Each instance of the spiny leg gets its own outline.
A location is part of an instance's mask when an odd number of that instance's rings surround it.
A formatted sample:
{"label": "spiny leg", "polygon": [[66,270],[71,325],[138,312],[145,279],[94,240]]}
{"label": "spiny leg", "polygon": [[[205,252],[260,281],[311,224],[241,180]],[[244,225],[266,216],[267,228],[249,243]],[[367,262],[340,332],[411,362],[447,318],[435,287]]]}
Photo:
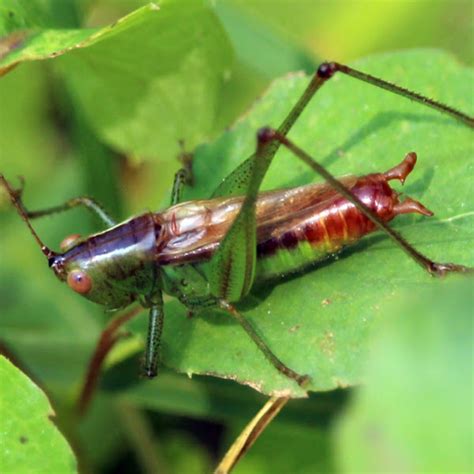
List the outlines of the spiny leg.
{"label": "spiny leg", "polygon": [[328,79],[332,77],[337,72],[342,73],[354,78],[401,96],[448,115],[474,129],[474,118],[452,107],[397,85],[368,74],[357,70],[343,64],[335,62],[327,62],[320,65],[318,69],[318,74]]}
{"label": "spiny leg", "polygon": [[[282,136],[286,136],[303,111],[319,89],[338,72],[398,95],[445,114],[474,129],[474,118],[454,108],[420,94],[373,76],[336,62],[325,62],[320,65],[299,100],[293,107],[288,115],[277,129],[278,133]],[[252,155],[225,178],[214,192],[212,197],[226,196],[244,194],[252,173],[252,169],[256,155]],[[268,144],[268,153],[271,160],[277,151],[281,143],[277,140]]]}
{"label": "spiny leg", "polygon": [[231,304],[223,300],[222,299],[219,303],[220,308],[224,310],[234,317],[234,318],[242,327],[257,346],[271,364],[282,374],[296,381],[300,386],[304,387],[310,380],[309,376],[299,374],[288,367],[277,357],[260,337],[252,326],[240,312]]}
{"label": "spiny leg", "polygon": [[21,193],[22,189],[18,190],[14,188],[10,184],[6,179],[3,174],[0,173],[0,183],[4,188],[7,192],[9,196],[12,203],[26,225],[39,246],[42,252],[48,260],[53,257],[57,254],[46,246],[41,239],[32,226],[29,218],[21,200]]}
{"label": "spiny leg", "polygon": [[147,340],[143,368],[144,375],[147,377],[152,378],[156,376],[158,371],[159,353],[161,342],[161,337],[163,328],[164,316],[162,295],[161,291],[156,291],[151,302]]}
{"label": "spiny leg", "polygon": [[27,210],[22,201],[22,196],[24,189],[24,180],[20,177],[21,185],[17,190],[10,186],[3,176],[1,176],[1,180],[7,188],[10,194],[12,201],[18,205],[22,210],[27,219],[33,219],[42,217],[57,213],[64,212],[79,206],[83,206],[92,212],[108,227],[113,227],[116,223],[113,218],[109,215],[99,203],[92,198],[85,196],[73,198],[60,205],[44,209],[33,211]]}
{"label": "spiny leg", "polygon": [[174,179],[171,195],[170,204],[172,206],[181,202],[182,200],[182,196],[184,188],[187,183],[187,173],[184,168],[180,168],[175,174]]}
{"label": "spiny leg", "polygon": [[295,380],[298,384],[304,388],[305,384],[310,380],[309,376],[299,374],[288,367],[275,355],[258,334],[252,326],[240,312],[231,304],[223,299],[217,300],[213,297],[206,296],[202,298],[195,298],[192,300],[182,297],[179,299],[188,309],[188,311],[194,311],[199,312],[207,308],[219,308],[233,317],[242,327],[263,354],[276,369],[285,376]]}
{"label": "spiny leg", "polygon": [[[412,259],[433,276],[442,276],[449,272],[468,273],[474,272],[474,268],[452,263],[441,263],[433,261],[419,252],[410,244],[397,232],[384,222],[361,201],[338,181],[334,176],[318,163],[314,159],[279,132],[270,128],[262,128],[257,134],[258,146],[262,146],[273,141],[277,141],[286,147],[321,176],[335,189],[350,202],[352,203],[369,219],[381,230],[391,237],[393,241],[409,255]],[[395,167],[385,173],[388,179],[395,179],[400,170]]]}
{"label": "spiny leg", "polygon": [[[93,355],[90,361],[88,369],[78,402],[79,413],[84,414],[90,402],[95,389],[102,365],[105,358],[121,335],[118,331],[123,325],[142,311],[143,307],[137,307],[112,320],[107,326],[102,333]],[[149,316],[149,324],[144,364],[144,372],[146,376],[151,378],[156,376],[159,358],[159,353],[163,324],[163,304],[161,292],[156,292],[146,303],[151,304]]]}
{"label": "spiny leg", "polygon": [[[259,150],[240,165],[229,175],[225,178],[211,196],[215,197],[241,195],[246,193],[250,181],[254,172],[253,168],[259,154]],[[318,70],[313,76],[310,82],[295,105],[292,108],[287,116],[277,130],[285,137],[320,87],[326,82],[327,78],[320,75]],[[268,168],[280,145],[277,141],[268,143],[265,152],[265,156],[266,168]],[[261,155],[258,160],[261,161]]]}
{"label": "spiny leg", "polygon": [[31,219],[42,217],[61,212],[67,211],[76,207],[83,206],[96,215],[107,227],[111,227],[116,224],[115,220],[109,215],[99,203],[92,198],[85,196],[68,199],[66,202],[60,205],[44,209],[33,211],[29,211],[25,209],[27,217]]}
{"label": "spiny leg", "polygon": [[182,167],[175,173],[171,196],[171,200],[170,205],[172,206],[181,202],[184,189],[186,185],[192,186],[194,181],[192,166],[193,154],[185,151],[184,146],[184,142],[180,140],[180,145],[182,149],[180,154],[178,158],[182,165]]}

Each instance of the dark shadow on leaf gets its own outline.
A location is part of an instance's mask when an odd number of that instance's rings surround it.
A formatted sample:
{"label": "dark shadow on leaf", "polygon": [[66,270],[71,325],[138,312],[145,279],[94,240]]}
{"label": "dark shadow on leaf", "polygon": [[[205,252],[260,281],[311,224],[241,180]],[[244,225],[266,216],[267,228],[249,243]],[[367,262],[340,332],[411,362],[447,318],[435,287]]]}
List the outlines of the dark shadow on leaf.
{"label": "dark shadow on leaf", "polygon": [[[418,173],[417,178],[402,187],[397,190],[404,195],[408,196],[416,194],[418,199],[425,195],[431,186],[435,175],[435,172],[433,166],[426,162],[422,173]],[[429,207],[428,202],[425,206]]]}

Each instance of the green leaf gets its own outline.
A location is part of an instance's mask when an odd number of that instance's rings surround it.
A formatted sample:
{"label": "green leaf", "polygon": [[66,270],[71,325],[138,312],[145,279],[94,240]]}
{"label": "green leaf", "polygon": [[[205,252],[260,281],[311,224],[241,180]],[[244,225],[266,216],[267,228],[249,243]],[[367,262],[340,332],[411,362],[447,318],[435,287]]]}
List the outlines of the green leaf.
{"label": "green leaf", "polygon": [[[336,76],[321,90],[290,136],[337,175],[385,170],[401,160],[407,151],[418,151],[419,162],[402,190],[434,211],[436,217],[402,216],[393,223],[410,241],[433,258],[473,265],[473,210],[470,178],[472,174],[472,131],[448,118],[349,78]],[[361,382],[364,360],[374,320],[384,317],[385,303],[408,287],[415,291],[434,282],[384,236],[373,236],[329,263],[256,290],[240,307],[273,351],[292,369],[312,376],[312,390],[325,390]],[[2,205],[0,287],[2,314],[0,321],[2,342],[50,388],[72,399],[75,395],[100,330],[109,315],[71,291],[55,278],[22,222],[4,199]],[[189,320],[179,302],[167,303],[163,347],[163,364],[184,373],[211,374],[236,380],[268,393],[285,391],[294,396],[303,395],[299,388],[275,372],[239,326],[223,313],[206,312]],[[33,117],[12,133],[10,127],[0,130],[0,139],[6,151],[1,157],[3,170],[11,180],[22,173],[27,180],[24,203],[33,209],[52,205],[85,191],[77,181],[77,166],[70,160],[53,160],[53,156],[64,156],[60,145],[53,149],[54,135],[45,126],[48,111],[46,99],[25,101],[34,94],[20,95],[24,116]],[[199,149],[195,160],[196,188],[187,198],[208,197],[221,179],[254,151],[256,129],[267,124],[277,126],[309,79],[303,76],[290,76],[275,83],[267,95],[239,124],[213,144]],[[451,57],[436,51],[414,51],[408,53],[374,56],[353,66],[439,99],[472,114],[471,93],[472,71],[459,65]],[[316,179],[312,173],[283,150],[276,159],[264,186],[268,188],[301,184]],[[83,210],[33,223],[48,245],[55,248],[63,237],[74,232],[84,233]],[[20,120],[21,110],[15,110],[15,91],[33,74],[30,64],[2,78],[1,102],[10,106],[0,111]],[[152,385],[139,403],[149,403],[156,394]],[[146,316],[142,316],[136,321],[145,340]],[[138,377],[139,363],[134,364],[133,379]]]}
{"label": "green leaf", "polygon": [[232,59],[232,50],[225,33],[215,15],[204,0],[183,3],[175,0],[164,0],[159,4],[151,3],[135,11],[104,28],[60,29],[35,28],[17,29],[3,40],[0,52],[0,70],[5,72],[20,62],[53,58],[58,58],[54,64],[67,84],[73,101],[82,109],[84,116],[100,139],[112,147],[135,158],[174,159],[180,151],[179,141],[184,140],[187,148],[191,149],[214,135],[219,127],[218,118],[219,96]]}
{"label": "green leaf", "polygon": [[77,51],[62,59],[60,66],[71,91],[96,133],[109,145],[136,158],[175,158],[180,151],[179,140],[184,140],[187,148],[191,149],[211,136],[215,132],[220,90],[224,81],[224,74],[232,58],[232,51],[225,34],[214,15],[203,0],[190,2],[168,1],[161,2],[159,10],[149,11],[145,19],[131,27],[127,33],[99,43],[91,48]]}
{"label": "green leaf", "polygon": [[77,473],[77,465],[71,448],[51,420],[54,413],[46,396],[38,387],[4,357],[0,355],[0,378],[2,382],[2,390],[0,396],[0,417],[2,421],[2,428],[0,432],[0,444],[2,453],[0,457],[0,471],[4,473],[13,473],[17,474],[38,472],[63,473]]}
{"label": "green leaf", "polygon": [[375,339],[367,373],[367,383],[358,393],[352,404],[340,421],[337,432],[338,452],[336,456],[342,472],[473,472],[472,450],[473,429],[472,422],[472,312],[474,301],[474,279],[454,280],[447,282],[435,282],[430,289],[404,295],[403,299],[387,309],[385,319]]}
{"label": "green leaf", "polygon": [[[17,5],[9,10],[0,11],[3,25],[0,35],[7,33],[14,35],[16,42],[7,37],[2,40],[3,49],[0,61],[0,71],[4,71],[21,62],[47,59],[58,57],[75,49],[88,47],[96,43],[110,38],[135,26],[139,25],[159,9],[155,4],[149,4],[124,17],[113,24],[104,28],[62,29],[49,29],[45,28],[46,21],[37,21],[36,15],[46,13],[37,6],[26,8]],[[15,19],[16,23],[13,28],[8,25],[7,19]]]}
{"label": "green leaf", "polygon": [[[451,119],[403,99],[346,77],[337,76],[324,87],[291,133],[291,138],[325,165],[336,175],[369,173],[388,169],[400,161],[408,151],[416,151],[420,160],[402,191],[420,201],[435,212],[435,217],[401,216],[393,224],[417,248],[435,259],[473,265],[474,261],[473,247],[472,154],[472,131]],[[287,277],[256,290],[239,306],[268,344],[287,365],[300,373],[311,375],[311,390],[326,390],[360,383],[362,376],[362,366],[374,320],[384,317],[385,303],[395,297],[404,289],[420,290],[434,281],[388,239],[379,234],[368,238],[340,256],[304,273]],[[208,311],[188,321],[184,307],[173,301],[166,308],[164,363],[186,373],[207,373],[238,380],[266,393],[288,393],[300,397],[303,393],[293,383],[276,373],[239,327],[224,314]],[[198,150],[195,160],[196,187],[186,195],[189,199],[208,196],[221,179],[253,152],[255,145],[255,131],[263,125],[277,126],[310,79],[304,76],[290,76],[275,83],[249,114],[219,140]],[[471,100],[472,70],[462,67],[447,55],[433,51],[422,51],[376,56],[358,63],[355,67],[438,99],[469,113],[473,113]],[[285,151],[280,151],[264,185],[267,189],[301,184],[315,179],[312,173]]]}

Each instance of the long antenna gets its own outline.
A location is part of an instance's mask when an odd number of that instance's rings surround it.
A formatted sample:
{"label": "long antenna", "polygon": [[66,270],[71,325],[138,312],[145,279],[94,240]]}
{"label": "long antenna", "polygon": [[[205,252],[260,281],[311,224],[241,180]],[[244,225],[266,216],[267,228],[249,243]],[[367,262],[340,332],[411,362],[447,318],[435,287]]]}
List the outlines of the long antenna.
{"label": "long antenna", "polygon": [[46,246],[41,240],[33,228],[31,224],[26,211],[20,199],[21,191],[14,190],[4,176],[0,173],[0,181],[3,185],[7,191],[13,204],[24,221],[35,239],[40,247],[42,252],[48,259],[55,256],[57,254]]}

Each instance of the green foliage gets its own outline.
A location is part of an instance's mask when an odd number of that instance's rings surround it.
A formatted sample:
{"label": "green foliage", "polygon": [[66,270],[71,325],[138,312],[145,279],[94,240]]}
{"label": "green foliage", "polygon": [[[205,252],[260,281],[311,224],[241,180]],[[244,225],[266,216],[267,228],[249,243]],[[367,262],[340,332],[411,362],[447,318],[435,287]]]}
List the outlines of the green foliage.
{"label": "green foliage", "polygon": [[18,474],[40,472],[74,473],[78,471],[72,450],[54,424],[52,420],[54,413],[46,396],[41,389],[5,358],[0,355],[0,378],[3,382],[0,397],[0,416],[1,420],[0,439],[1,452],[0,459],[0,471],[4,473],[13,473]]}
{"label": "green foliage", "polygon": [[473,399],[472,376],[472,312],[474,301],[474,280],[454,280],[447,282],[438,282],[428,289],[407,295],[401,304],[393,305],[386,312],[384,320],[374,340],[374,347],[368,365],[366,382],[341,420],[337,435],[339,451],[337,456],[342,472],[471,472],[473,468],[472,453],[472,426],[466,419]]}
{"label": "green foliage", "polygon": [[[284,9],[252,15],[249,2],[163,1],[157,6],[134,0],[128,2],[5,1],[0,5],[0,66],[6,74],[0,78],[0,171],[16,184],[16,175],[26,177],[25,205],[34,210],[86,193],[99,198],[117,217],[127,218],[130,210],[159,209],[159,203],[166,202],[172,171],[178,167],[175,157],[183,137],[187,151],[215,136],[246,108],[269,79],[293,69],[309,68],[315,59],[282,31],[300,19],[301,4],[275,29],[275,21]],[[0,191],[0,343],[47,389],[61,425],[79,448],[81,465],[92,472],[116,463],[126,444],[136,453],[142,448],[130,440],[147,438],[129,412],[149,410],[159,440],[144,444],[160,452],[169,471],[209,470],[209,457],[202,444],[206,429],[197,442],[174,417],[183,416],[228,424],[234,433],[255,413],[265,397],[233,382],[207,376],[190,379],[174,372],[211,375],[238,381],[265,392],[304,393],[294,384],[277,374],[238,326],[224,314],[209,312],[190,320],[176,301],[167,302],[163,354],[164,372],[155,382],[142,381],[137,376],[146,322],[143,316],[128,324],[132,335],[121,341],[107,361],[107,371],[93,408],[85,420],[78,421],[72,410],[89,359],[101,330],[110,316],[57,281],[19,218]],[[278,425],[257,442],[240,472],[273,472],[284,465],[297,472],[334,471],[333,443],[326,424],[340,412],[346,391],[320,392],[369,380],[364,365],[377,321],[384,321],[395,303],[410,315],[411,330],[432,330],[439,339],[424,360],[423,346],[408,353],[412,359],[400,359],[401,335],[390,368],[395,389],[408,385],[406,410],[378,405],[380,430],[405,434],[412,429],[413,459],[423,460],[439,441],[435,436],[421,443],[415,434],[449,401],[445,392],[426,406],[423,423],[400,425],[431,381],[420,377],[437,347],[453,365],[459,363],[445,321],[453,297],[456,298],[458,281],[450,282],[446,295],[442,290],[446,282],[435,283],[385,238],[374,235],[336,260],[257,289],[239,306],[269,345],[292,368],[312,376],[310,399],[294,401],[281,413]],[[338,75],[320,93],[292,132],[291,138],[337,175],[382,171],[399,162],[407,151],[417,151],[420,162],[402,190],[436,212],[434,217],[405,216],[397,219],[395,226],[420,250],[439,260],[473,264],[472,132],[448,118]],[[274,83],[266,95],[227,134],[195,151],[196,187],[188,192],[187,199],[208,197],[223,177],[254,151],[256,130],[263,125],[277,126],[309,79],[302,75],[290,75]],[[372,56],[353,65],[472,113],[472,73],[449,55],[430,50]],[[86,235],[98,229],[83,211],[34,222],[35,229],[52,249],[67,235],[76,232]],[[291,186],[319,179],[282,150],[264,183],[265,188]],[[348,417],[353,417],[356,431],[366,418],[371,420],[372,400],[389,381],[382,376],[385,366],[372,370],[371,396],[362,393]],[[456,399],[456,414],[443,425],[455,432],[462,459],[464,433],[469,428],[460,415],[470,409],[469,397]],[[438,311],[404,302],[407,292],[440,291]],[[352,450],[361,445],[342,427],[337,441],[343,460],[338,468],[348,470]],[[348,32],[348,14],[328,18],[329,6],[318,13],[332,30],[337,32],[338,19]],[[420,370],[395,388],[407,364],[420,357]],[[357,465],[361,470],[374,466],[370,448],[362,446]],[[122,17],[103,12],[126,4],[142,7]],[[442,372],[457,393],[463,393],[464,381]],[[82,23],[89,4],[94,22]],[[368,37],[360,37],[361,52],[368,48]],[[17,396],[27,406],[36,396]],[[53,430],[44,407],[41,420]],[[16,445],[20,455],[29,445]],[[389,14],[384,16],[384,32],[389,22]],[[6,375],[14,382],[16,371]]]}
{"label": "green foliage", "polygon": [[102,28],[48,29],[27,24],[33,12],[13,8],[7,12],[6,17],[21,17],[27,29],[19,31],[15,40],[5,44],[11,49],[0,61],[0,72],[22,62],[60,57],[56,64],[71,92],[72,99],[79,106],[99,138],[116,149],[135,157],[176,156],[179,151],[179,140],[185,140],[187,146],[192,148],[206,139],[216,130],[217,99],[232,58],[232,52],[226,36],[215,16],[202,0],[189,3],[167,0],[158,4],[151,3],[131,13],[109,26]]}
{"label": "green foliage", "polygon": [[[473,243],[473,207],[470,178],[473,166],[466,158],[472,145],[472,132],[466,127],[409,102],[348,78],[338,77],[319,94],[290,134],[293,140],[316,157],[336,175],[351,173],[362,174],[386,170],[399,162],[408,151],[417,151],[420,160],[402,191],[423,203],[437,215],[430,219],[413,215],[397,218],[394,225],[419,250],[438,260],[474,264],[474,254],[465,250]],[[362,366],[373,321],[383,315],[385,304],[408,288],[418,290],[433,281],[385,237],[374,236],[342,254],[338,260],[254,291],[240,306],[267,342],[291,368],[312,377],[311,389],[326,390],[361,382]],[[166,354],[170,365],[186,372],[215,373],[247,383],[267,393],[289,390],[294,397],[302,394],[300,389],[270,368],[264,358],[235,324],[228,322],[223,314],[206,314],[190,323],[184,318],[185,310],[174,302],[169,305],[178,316],[168,319],[165,330]],[[255,131],[263,124],[277,126],[308,82],[305,76],[292,76],[277,82],[235,128],[213,144],[200,148],[195,159],[196,187],[188,193],[187,198],[204,197],[245,157],[250,155],[255,145]],[[378,56],[356,64],[359,68],[453,104],[464,110],[469,110],[469,86],[474,78],[471,70],[462,68],[446,55],[434,52],[420,51],[413,53]],[[264,183],[267,189],[296,185],[314,180],[312,173],[287,152],[280,151]],[[427,77],[432,70],[443,71],[438,80]],[[177,350],[185,345],[186,352]],[[443,86],[451,83],[449,91]]]}

